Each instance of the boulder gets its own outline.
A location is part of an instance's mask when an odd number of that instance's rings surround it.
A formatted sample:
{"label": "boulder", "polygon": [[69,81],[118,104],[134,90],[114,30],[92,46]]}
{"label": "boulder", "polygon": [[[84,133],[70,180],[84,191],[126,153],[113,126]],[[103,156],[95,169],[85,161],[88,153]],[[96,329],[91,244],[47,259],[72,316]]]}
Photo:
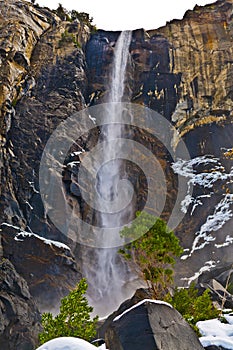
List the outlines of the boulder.
{"label": "boulder", "polygon": [[105,335],[106,347],[112,350],[139,350],[143,349],[152,350],[172,350],[176,349],[183,350],[187,350],[191,349],[200,350],[203,348],[196,334],[188,324],[176,310],[171,305],[164,302],[149,299],[145,299],[132,307],[126,310],[121,314],[117,316],[106,330]]}
{"label": "boulder", "polygon": [[40,314],[35,303],[30,294],[28,286],[26,282],[16,271],[13,265],[6,258],[1,258],[0,265],[0,342],[2,350],[34,350],[38,343],[38,334],[41,330],[40,321]]}
{"label": "boulder", "polygon": [[99,338],[104,338],[106,330],[109,328],[115,318],[134,305],[135,305],[139,302],[145,299],[149,299],[153,298],[151,292],[147,289],[143,288],[138,288],[132,298],[126,300],[119,306],[118,310],[117,310],[112,313],[105,319],[101,319],[98,323],[98,325],[97,334]]}

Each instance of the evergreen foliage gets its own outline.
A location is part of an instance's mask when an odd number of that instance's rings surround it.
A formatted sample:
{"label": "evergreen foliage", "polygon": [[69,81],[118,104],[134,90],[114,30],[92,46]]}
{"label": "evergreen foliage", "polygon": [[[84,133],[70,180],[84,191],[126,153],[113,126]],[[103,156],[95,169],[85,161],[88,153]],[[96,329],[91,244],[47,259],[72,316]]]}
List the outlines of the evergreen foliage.
{"label": "evergreen foliage", "polygon": [[60,17],[62,21],[69,21],[71,22],[77,19],[77,20],[86,25],[92,30],[90,31],[96,31],[96,27],[97,26],[93,25],[93,17],[89,17],[91,16],[87,13],[83,12],[79,12],[75,10],[69,11],[62,6],[63,5],[59,3],[59,5],[55,12],[59,18]]}
{"label": "evergreen foliage", "polygon": [[[130,227],[125,227],[121,232],[122,237],[133,239],[139,237],[139,238],[130,243],[120,250],[120,252],[124,257],[132,262],[138,274],[144,279],[151,290],[155,298],[162,298],[173,281],[173,267],[175,263],[175,257],[178,257],[183,251],[176,236],[167,226],[164,220],[144,212],[138,212],[136,218]],[[143,232],[147,232],[145,234],[141,235]]]}
{"label": "evergreen foliage", "polygon": [[88,341],[92,339],[95,335],[96,331],[96,324],[98,320],[97,315],[92,321],[90,314],[94,309],[88,305],[88,301],[84,295],[87,289],[87,284],[85,279],[82,279],[78,284],[74,290],[70,292],[68,296],[64,297],[61,301],[60,312],[57,316],[53,317],[52,313],[44,313],[42,316],[42,320],[43,332],[39,336],[40,343],[43,344],[51,339],[63,336],[69,336],[78,337],[84,339]]}
{"label": "evergreen foliage", "polygon": [[220,311],[215,308],[212,302],[209,289],[207,289],[200,295],[198,295],[198,289],[196,288],[194,283],[192,283],[189,288],[182,288],[180,289],[176,288],[173,296],[169,295],[166,296],[165,300],[171,304],[175,309],[179,311],[186,321],[191,325],[194,330],[198,332],[196,325],[197,322],[215,318],[219,316]]}

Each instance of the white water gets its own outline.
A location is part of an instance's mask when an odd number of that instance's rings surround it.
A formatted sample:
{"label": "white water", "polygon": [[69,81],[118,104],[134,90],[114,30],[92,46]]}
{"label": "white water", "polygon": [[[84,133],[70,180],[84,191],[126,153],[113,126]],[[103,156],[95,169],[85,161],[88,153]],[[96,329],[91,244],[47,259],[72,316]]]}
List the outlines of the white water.
{"label": "white water", "polygon": [[[102,128],[102,134],[101,141],[108,142],[108,146],[103,157],[103,164],[105,163],[100,172],[99,177],[98,191],[100,195],[100,197],[106,200],[106,204],[104,212],[109,213],[108,201],[114,201],[119,200],[118,195],[118,186],[120,183],[122,172],[122,161],[118,159],[120,152],[120,146],[116,147],[115,143],[111,143],[111,140],[120,139],[124,130],[124,125],[116,124],[121,122],[121,112],[118,105],[110,104],[114,102],[122,102],[123,98],[126,100],[130,97],[125,94],[126,71],[129,54],[129,47],[131,40],[131,31],[123,31],[119,37],[115,47],[113,64],[110,81],[111,81],[108,102],[110,107],[108,109],[105,118],[105,122],[109,121],[107,116],[111,115],[111,124],[104,125]],[[117,213],[117,215],[105,215],[101,212],[101,223],[102,227],[119,227],[122,223],[121,213]],[[105,162],[110,158],[116,160],[106,163]],[[111,236],[109,238],[111,241]]]}
{"label": "white water", "polygon": [[[133,291],[132,285],[128,288],[125,282],[130,278],[126,265],[121,260],[118,255],[118,248],[107,248],[103,249],[95,249],[93,259],[95,265],[90,272],[90,265],[86,270],[86,277],[91,286],[89,301],[94,307],[95,312],[100,316],[104,316],[117,309],[121,302],[132,295]],[[109,142],[109,146],[105,150],[106,154],[103,154],[103,166],[99,172],[98,176],[97,189],[101,198],[106,201],[106,205],[100,215],[99,219],[101,227],[119,227],[125,224],[125,217],[130,218],[133,211],[132,207],[128,206],[126,210],[125,209],[116,213],[109,215],[108,202],[120,201],[121,202],[122,198],[118,198],[120,182],[124,170],[122,160],[118,158],[119,152],[115,145],[111,146],[111,140],[121,138],[125,126],[118,124],[112,124],[102,126],[100,142]],[[115,46],[113,64],[110,80],[110,85],[108,103],[126,101],[130,98],[125,91],[125,87],[127,67],[129,56],[129,47],[132,35],[130,31],[125,31],[121,33]],[[111,105],[106,114],[105,118],[106,120],[110,114],[112,123],[121,123],[121,113],[118,106]],[[107,239],[109,240],[107,246],[112,247],[111,241],[115,238],[109,235]],[[110,157],[116,161],[105,162]]]}

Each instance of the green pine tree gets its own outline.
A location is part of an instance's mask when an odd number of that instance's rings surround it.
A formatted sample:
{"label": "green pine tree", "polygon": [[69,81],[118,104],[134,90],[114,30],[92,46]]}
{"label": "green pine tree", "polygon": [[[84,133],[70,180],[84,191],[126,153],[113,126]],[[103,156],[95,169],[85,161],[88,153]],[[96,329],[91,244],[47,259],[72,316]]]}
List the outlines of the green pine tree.
{"label": "green pine tree", "polygon": [[137,272],[146,282],[148,286],[152,291],[155,298],[162,298],[164,295],[167,289],[173,282],[173,267],[175,263],[175,257],[179,256],[183,251],[176,236],[167,226],[163,220],[147,213],[143,212],[142,213],[138,212],[136,220],[135,219],[130,227],[125,227],[121,232],[121,236],[134,241],[125,246],[120,252],[125,258],[132,262]]}
{"label": "green pine tree", "polygon": [[84,339],[88,341],[92,339],[95,335],[96,331],[96,324],[98,320],[98,315],[92,321],[90,314],[94,309],[88,305],[88,301],[84,295],[88,287],[85,279],[82,279],[78,284],[74,290],[70,292],[68,296],[64,297],[61,301],[60,312],[57,316],[53,317],[52,313],[44,313],[42,316],[42,320],[43,332],[39,336],[39,340],[41,344],[43,344],[51,339],[63,336],[69,336],[78,337]]}

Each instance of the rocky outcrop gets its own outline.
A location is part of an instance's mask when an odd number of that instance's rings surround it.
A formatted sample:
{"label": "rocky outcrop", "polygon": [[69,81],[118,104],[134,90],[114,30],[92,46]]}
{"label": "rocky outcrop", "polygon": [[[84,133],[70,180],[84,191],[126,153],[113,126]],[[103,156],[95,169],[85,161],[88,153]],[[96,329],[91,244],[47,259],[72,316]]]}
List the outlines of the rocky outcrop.
{"label": "rocky outcrop", "polygon": [[0,340],[1,348],[5,350],[34,350],[38,343],[38,334],[41,330],[40,321],[40,314],[30,294],[26,281],[15,271],[14,267],[7,259],[1,258],[0,265]]}
{"label": "rocky outcrop", "polygon": [[138,288],[132,298],[126,300],[121,304],[119,308],[107,317],[107,319],[101,320],[99,321],[98,325],[97,334],[100,339],[104,339],[106,330],[109,328],[115,318],[138,303],[145,299],[151,299],[152,295],[148,290],[143,288]]}
{"label": "rocky outcrop", "polygon": [[[53,244],[49,245],[34,235],[25,235],[21,233],[21,238],[17,241],[17,234],[21,232],[33,232],[40,236],[67,243],[73,249],[77,245],[63,235],[46,217],[45,209],[42,203],[39,191],[39,169],[40,161],[44,147],[52,131],[69,115],[85,107],[85,101],[84,96],[87,83],[85,68],[85,57],[82,49],[89,37],[90,31],[88,27],[78,21],[72,22],[64,22],[51,11],[45,8],[41,8],[25,1],[14,1],[0,2],[0,12],[5,14],[1,28],[1,47],[5,50],[2,54],[1,69],[1,122],[3,126],[1,130],[2,137],[1,152],[1,188],[0,211],[1,221],[8,224],[2,226],[3,256],[9,258],[16,267],[17,271],[24,276],[30,286],[30,291],[37,301],[41,311],[57,311],[61,299],[80,280],[80,273],[74,257],[69,249],[64,249]],[[80,146],[76,145],[73,150],[88,146],[89,135],[80,139]],[[16,229],[12,228],[8,225],[13,225]]]}
{"label": "rocky outcrop", "polygon": [[233,31],[232,20],[232,0],[228,1],[221,0],[204,7],[195,6],[194,11],[187,11],[182,21],[172,21],[158,31],[169,40],[170,46],[170,62],[172,66],[172,71],[176,74],[182,71],[182,76],[179,95],[180,99],[172,116],[172,120],[179,128],[181,135],[183,135],[197,126],[229,119],[232,114],[232,76],[233,72],[232,63],[232,35]]}
{"label": "rocky outcrop", "polygon": [[3,252],[3,256],[11,261],[16,268],[18,273],[26,280],[31,294],[36,302],[41,313],[49,310],[55,313],[59,310],[60,302],[61,298],[68,294],[71,289],[74,288],[81,278],[81,274],[77,266],[75,259],[68,246],[59,242],[44,239],[39,236],[32,233],[26,232],[14,227],[3,224],[1,227],[1,232]]}
{"label": "rocky outcrop", "polygon": [[[232,202],[232,135],[233,131],[232,118],[232,55],[232,17],[233,1],[221,0],[204,7],[195,6],[194,11],[188,11],[182,20],[171,21],[164,27],[146,32],[142,29],[134,31],[130,48],[131,58],[127,73],[127,89],[133,102],[148,106],[163,115],[177,130],[180,136],[173,139],[173,146],[177,147],[182,136],[193,160],[189,162],[176,163],[173,168],[175,173],[168,173],[173,161],[162,147],[158,150],[158,141],[143,131],[137,130],[133,139],[153,152],[163,168],[168,183],[166,203],[162,216],[167,220],[173,208],[179,188],[177,182],[176,173],[186,179],[190,186],[186,194],[184,189],[181,211],[186,215],[176,230],[185,252],[176,269],[176,282],[182,285],[196,279],[203,270],[211,269],[221,261],[226,265],[232,264],[232,243],[231,230]],[[99,31],[91,37],[86,48],[86,56],[88,68],[88,91],[91,105],[106,101],[108,93],[108,74],[111,69],[114,46],[119,33]],[[146,184],[142,180],[137,194],[141,204],[146,202]],[[133,168],[132,172],[137,178],[137,170]]]}
{"label": "rocky outcrop", "polygon": [[[7,65],[11,65],[11,58],[7,54],[1,67],[1,71],[5,76],[5,81],[10,82],[8,90],[12,92],[2,94],[7,103],[9,113],[2,112],[2,123],[5,119],[5,126],[1,129],[3,137],[2,170],[2,190],[4,194],[1,204],[1,214],[3,221],[25,228],[30,221],[30,228],[35,232],[45,236],[50,232],[58,234],[58,231],[47,222],[43,220],[44,211],[38,190],[38,181],[39,165],[44,147],[51,133],[61,121],[71,114],[85,107],[84,95],[87,83],[85,72],[85,59],[82,49],[89,36],[89,28],[85,25],[78,23],[62,22],[50,11],[43,9],[37,9],[23,1],[14,2],[9,1],[9,7],[0,1],[0,5],[11,14],[16,24],[28,39],[32,35],[35,40],[29,43],[20,37],[19,43],[30,47],[27,51],[28,66],[27,71],[23,70],[14,81],[12,71],[6,69]],[[15,34],[12,30],[6,32],[2,39],[8,46],[13,40]],[[18,22],[19,15],[25,17],[25,27],[20,26]],[[45,22],[44,26],[39,25],[38,33],[34,34],[42,17]],[[6,16],[5,28],[11,24],[11,17]],[[31,16],[36,19],[36,23],[32,22]],[[16,66],[21,68],[20,61]]]}
{"label": "rocky outcrop", "polygon": [[191,348],[199,349],[203,349],[203,348],[194,332],[178,312],[168,304],[145,299],[141,302],[130,309],[127,310],[115,318],[112,323],[106,331],[105,335],[106,347],[112,350],[138,350],[144,348],[151,350],[157,349],[161,350],[165,349],[170,350],[178,349],[187,350]]}

